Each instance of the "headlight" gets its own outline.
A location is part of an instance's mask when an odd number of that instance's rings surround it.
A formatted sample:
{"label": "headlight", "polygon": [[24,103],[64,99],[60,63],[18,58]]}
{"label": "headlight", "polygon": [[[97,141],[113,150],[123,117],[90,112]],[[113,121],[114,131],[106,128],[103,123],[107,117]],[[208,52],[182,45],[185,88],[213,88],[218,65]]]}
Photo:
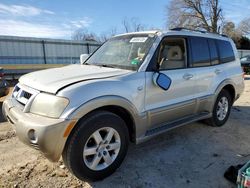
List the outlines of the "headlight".
{"label": "headlight", "polygon": [[70,101],[66,98],[60,97],[54,95],[43,93],[41,93],[37,95],[31,105],[30,112],[36,114],[53,118],[57,118],[60,117],[60,116],[67,106],[69,102]]}

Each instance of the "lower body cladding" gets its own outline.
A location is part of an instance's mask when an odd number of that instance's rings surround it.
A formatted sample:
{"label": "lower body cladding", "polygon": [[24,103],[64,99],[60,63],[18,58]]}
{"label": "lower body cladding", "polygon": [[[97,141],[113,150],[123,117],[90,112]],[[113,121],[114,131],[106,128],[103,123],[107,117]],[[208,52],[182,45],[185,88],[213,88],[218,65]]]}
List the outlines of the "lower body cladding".
{"label": "lower body cladding", "polygon": [[75,123],[77,121],[73,121],[61,119],[56,119],[44,117],[29,113],[24,113],[21,109],[14,105],[15,101],[11,98],[4,101],[2,108],[4,117],[12,124],[14,128],[19,139],[24,143],[39,150],[50,160],[54,162],[59,160],[65,144],[67,137],[64,132],[67,131],[68,127],[73,127],[71,122]]}

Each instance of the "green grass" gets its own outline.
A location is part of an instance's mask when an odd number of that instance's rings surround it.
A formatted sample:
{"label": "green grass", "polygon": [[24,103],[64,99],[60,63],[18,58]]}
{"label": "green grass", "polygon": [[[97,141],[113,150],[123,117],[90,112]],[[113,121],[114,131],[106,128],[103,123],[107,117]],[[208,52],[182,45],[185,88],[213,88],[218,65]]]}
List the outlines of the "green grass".
{"label": "green grass", "polygon": [[250,73],[250,67],[246,67],[248,68],[244,68],[244,71],[246,75],[249,75]]}

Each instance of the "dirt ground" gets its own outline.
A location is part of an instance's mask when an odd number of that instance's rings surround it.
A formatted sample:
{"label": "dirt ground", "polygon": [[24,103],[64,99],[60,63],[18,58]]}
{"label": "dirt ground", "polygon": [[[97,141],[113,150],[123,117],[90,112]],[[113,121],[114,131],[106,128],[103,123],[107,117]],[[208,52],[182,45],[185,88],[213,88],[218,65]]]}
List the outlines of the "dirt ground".
{"label": "dirt ground", "polygon": [[11,128],[10,124],[6,122],[0,117],[0,187],[99,187],[191,187],[214,187],[229,188],[235,186],[223,178],[224,171],[231,165],[235,165],[250,160],[250,118],[250,76],[245,81],[246,87],[244,93],[234,105],[230,118],[226,125],[220,128],[209,127],[204,124],[199,122],[175,129],[145,143],[136,146],[131,144],[127,156],[119,169],[111,176],[99,182],[83,182],[76,179],[63,165],[62,161],[55,163],[51,163],[38,152],[21,143],[15,135]]}

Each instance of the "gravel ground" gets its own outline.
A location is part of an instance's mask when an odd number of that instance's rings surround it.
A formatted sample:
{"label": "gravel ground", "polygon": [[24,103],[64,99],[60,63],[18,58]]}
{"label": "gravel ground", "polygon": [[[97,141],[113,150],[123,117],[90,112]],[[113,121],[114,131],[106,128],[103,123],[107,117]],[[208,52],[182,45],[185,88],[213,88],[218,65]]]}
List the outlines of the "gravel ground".
{"label": "gravel ground", "polygon": [[10,124],[6,122],[0,117],[0,187],[99,187],[175,187],[216,187],[229,188],[235,186],[224,179],[223,174],[226,169],[231,165],[235,165],[250,160],[250,124],[249,120],[250,114],[250,77],[247,77],[245,81],[246,86],[244,94],[241,97],[234,105],[229,120],[226,125],[220,128],[209,127],[199,122],[175,129],[138,146],[131,144],[126,158],[120,168],[111,176],[99,182],[83,182],[76,179],[64,166],[61,160],[57,163],[52,163],[43,157],[39,152],[28,147],[20,142],[11,128]]}

